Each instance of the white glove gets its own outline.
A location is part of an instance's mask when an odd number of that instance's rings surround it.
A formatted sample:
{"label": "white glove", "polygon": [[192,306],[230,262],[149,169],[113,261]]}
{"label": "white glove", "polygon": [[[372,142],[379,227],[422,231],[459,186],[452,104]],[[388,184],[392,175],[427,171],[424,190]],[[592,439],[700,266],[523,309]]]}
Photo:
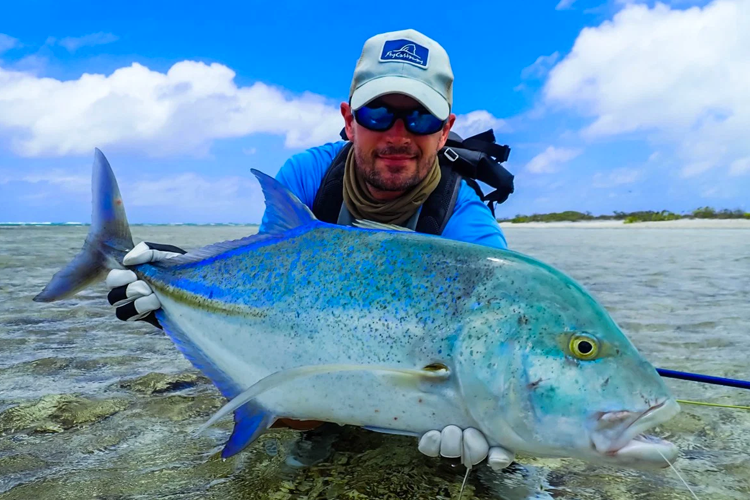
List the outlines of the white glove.
{"label": "white glove", "polygon": [[[114,269],[107,275],[106,284],[109,289],[108,302],[116,308],[116,318],[127,321],[145,320],[159,327],[158,322],[152,312],[161,308],[161,304],[146,281],[139,280],[134,272],[130,270]],[[123,265],[129,266],[164,260],[183,254],[185,251],[175,246],[141,242],[123,257]]]}
{"label": "white glove", "polygon": [[442,431],[432,430],[427,432],[420,439],[418,447],[419,451],[430,457],[461,458],[461,463],[469,468],[481,462],[489,456],[488,463],[492,469],[498,471],[508,466],[514,459],[514,454],[499,447],[490,447],[482,432],[473,428],[468,428],[463,431],[455,425],[448,425]]}

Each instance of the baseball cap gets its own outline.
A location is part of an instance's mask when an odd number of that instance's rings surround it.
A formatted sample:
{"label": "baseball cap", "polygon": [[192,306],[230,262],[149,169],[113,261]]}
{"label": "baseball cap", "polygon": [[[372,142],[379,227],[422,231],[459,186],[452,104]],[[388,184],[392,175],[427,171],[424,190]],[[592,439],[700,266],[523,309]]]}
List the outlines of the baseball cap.
{"label": "baseball cap", "polygon": [[352,109],[356,110],[382,95],[394,93],[405,94],[416,100],[440,119],[444,120],[449,116],[452,104],[453,73],[447,53],[437,42],[414,30],[409,29],[376,35],[365,42],[361,55],[356,65],[350,90],[350,102]]}

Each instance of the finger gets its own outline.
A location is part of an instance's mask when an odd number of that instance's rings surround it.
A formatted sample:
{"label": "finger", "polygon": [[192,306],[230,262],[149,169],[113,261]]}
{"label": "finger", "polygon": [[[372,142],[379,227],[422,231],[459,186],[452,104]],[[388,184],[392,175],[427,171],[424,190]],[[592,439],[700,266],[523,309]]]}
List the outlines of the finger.
{"label": "finger", "polygon": [[153,293],[152,290],[146,282],[140,280],[129,284],[128,285],[115,288],[110,291],[107,297],[110,304],[116,307],[119,307],[135,300],[141,297],[147,296]]}
{"label": "finger", "polygon": [[124,321],[132,321],[144,318],[151,312],[159,309],[161,305],[157,297],[153,293],[147,296],[139,298],[132,302],[117,308],[116,313],[117,318]]}
{"label": "finger", "polygon": [[145,242],[150,248],[155,250],[162,251],[167,253],[184,254],[186,253],[186,251],[176,246],[167,244],[162,244],[149,242]]}
{"label": "finger", "polygon": [[[141,242],[135,246],[132,250],[125,255],[123,259],[123,263],[125,266],[129,266],[164,260],[180,255],[179,252],[164,251],[160,249],[171,248],[177,248],[170,245],[148,244],[145,242]],[[153,249],[152,246],[158,247]]]}
{"label": "finger", "polygon": [[123,261],[123,265],[129,266],[133,265],[142,264],[150,261],[151,257],[151,250],[148,245],[144,242],[140,242],[130,251],[124,256]]}
{"label": "finger", "polygon": [[489,449],[489,445],[486,440],[484,434],[478,430],[473,428],[468,428],[463,431],[463,446],[462,463],[468,467],[478,464],[487,457]]}
{"label": "finger", "polygon": [[440,431],[432,430],[424,434],[419,441],[418,450],[425,455],[432,457],[438,457],[440,453],[441,434]]}
{"label": "finger", "polygon": [[461,457],[462,451],[462,430],[458,427],[454,425],[449,425],[442,430],[441,435],[440,455],[446,458],[457,458]]}
{"label": "finger", "polygon": [[106,279],[106,286],[110,289],[117,287],[121,287],[130,284],[138,279],[136,275],[133,271],[129,270],[124,270],[116,269],[109,272]]}
{"label": "finger", "polygon": [[489,449],[488,459],[488,463],[493,470],[498,472],[507,467],[512,463],[515,458],[514,453],[499,447],[493,447]]}

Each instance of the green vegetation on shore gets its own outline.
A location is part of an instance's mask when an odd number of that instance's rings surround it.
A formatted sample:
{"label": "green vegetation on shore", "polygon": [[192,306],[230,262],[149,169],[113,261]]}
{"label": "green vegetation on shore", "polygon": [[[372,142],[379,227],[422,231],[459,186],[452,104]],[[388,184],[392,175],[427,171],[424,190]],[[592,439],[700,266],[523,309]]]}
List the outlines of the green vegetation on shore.
{"label": "green vegetation on shore", "polygon": [[750,213],[742,210],[730,210],[726,209],[716,210],[710,207],[701,207],[686,214],[678,214],[667,210],[659,211],[615,212],[611,215],[593,215],[589,212],[568,211],[545,214],[520,215],[507,219],[498,219],[499,222],[523,223],[530,222],[571,222],[605,220],[622,220],[626,224],[631,223],[653,221],[664,221],[684,219],[750,219]]}

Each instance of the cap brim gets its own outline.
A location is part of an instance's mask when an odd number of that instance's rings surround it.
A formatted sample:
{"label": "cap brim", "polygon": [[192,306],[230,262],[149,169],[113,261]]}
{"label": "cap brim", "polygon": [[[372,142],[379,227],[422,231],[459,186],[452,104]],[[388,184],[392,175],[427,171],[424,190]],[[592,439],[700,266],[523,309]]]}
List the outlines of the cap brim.
{"label": "cap brim", "polygon": [[450,113],[450,108],[445,98],[436,91],[424,83],[410,78],[395,76],[388,76],[370,80],[354,90],[351,99],[351,108],[356,110],[377,98],[389,94],[404,94],[416,100],[442,121],[447,119]]}

